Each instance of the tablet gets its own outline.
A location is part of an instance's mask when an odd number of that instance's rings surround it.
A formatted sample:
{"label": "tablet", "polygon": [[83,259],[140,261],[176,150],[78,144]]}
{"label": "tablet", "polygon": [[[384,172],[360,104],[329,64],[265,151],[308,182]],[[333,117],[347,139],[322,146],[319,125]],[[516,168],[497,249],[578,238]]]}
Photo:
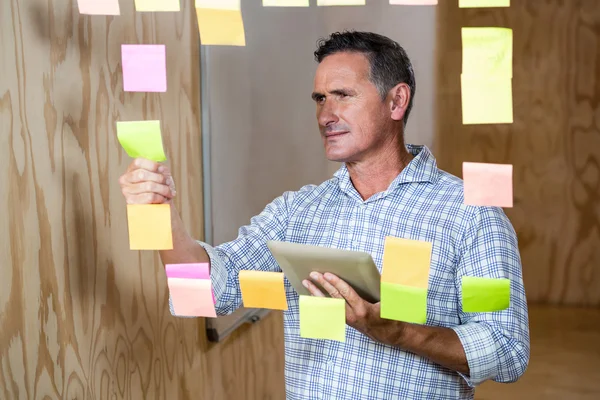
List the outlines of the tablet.
{"label": "tablet", "polygon": [[[287,242],[277,241],[267,241],[267,245],[286,277],[299,295],[312,295],[302,284],[302,280],[309,279],[309,274],[314,271],[323,273],[330,272],[346,282],[364,299],[370,302],[375,303],[380,301],[380,274],[370,254],[363,252]],[[328,293],[317,283],[313,281],[316,286],[320,288],[325,296],[330,297]]]}

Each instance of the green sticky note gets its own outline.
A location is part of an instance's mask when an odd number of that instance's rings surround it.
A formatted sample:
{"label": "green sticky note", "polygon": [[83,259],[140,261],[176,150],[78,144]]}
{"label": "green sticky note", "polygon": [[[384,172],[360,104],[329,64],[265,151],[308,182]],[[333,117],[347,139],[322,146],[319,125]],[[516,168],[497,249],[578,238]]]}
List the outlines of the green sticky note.
{"label": "green sticky note", "polygon": [[463,312],[491,312],[503,310],[509,307],[510,301],[510,280],[503,278],[486,278],[470,276],[462,276],[462,308]]}
{"label": "green sticky note", "polygon": [[154,120],[149,121],[117,121],[117,136],[120,143],[129,156],[133,158],[143,157],[157,162],[161,162],[166,160],[161,137],[160,121]]}
{"label": "green sticky note", "polygon": [[459,0],[459,8],[470,8],[491,7],[510,7],[510,0]]}
{"label": "green sticky note", "polygon": [[381,286],[380,317],[382,318],[412,323],[423,324],[426,322],[427,307],[427,289],[408,286],[382,281]]}
{"label": "green sticky note", "polygon": [[512,78],[513,50],[513,34],[512,29],[500,27],[461,27],[462,47],[462,74],[471,77],[487,77],[492,76],[497,77]]}
{"label": "green sticky note", "polygon": [[300,336],[304,338],[337,340],[337,341],[345,342],[345,329],[346,325],[345,306],[345,300],[337,298],[320,297],[300,295],[299,305],[300,323]]}

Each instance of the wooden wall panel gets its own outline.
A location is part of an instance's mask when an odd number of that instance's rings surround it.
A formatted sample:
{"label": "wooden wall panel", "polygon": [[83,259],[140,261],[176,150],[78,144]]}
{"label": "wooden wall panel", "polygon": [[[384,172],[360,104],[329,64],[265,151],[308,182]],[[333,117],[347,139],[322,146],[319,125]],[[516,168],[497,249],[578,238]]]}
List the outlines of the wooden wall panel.
{"label": "wooden wall panel", "polygon": [[[510,8],[458,9],[457,0],[439,1],[437,57],[436,149],[440,167],[462,177],[462,161],[509,163],[514,164],[514,209],[505,209],[519,236],[527,295],[530,302],[600,306],[600,2],[596,0],[513,0]],[[513,86],[514,124],[462,125],[460,81],[461,67],[461,30],[463,26],[499,26],[512,28],[514,37]]]}
{"label": "wooden wall panel", "polygon": [[[0,399],[284,399],[282,317],[277,312],[252,327],[243,328],[220,345],[206,343],[203,319],[176,319],[168,311],[168,293],[163,268],[156,253],[129,251],[125,204],[117,180],[130,161],[116,140],[115,122],[119,120],[160,119],[170,164],[178,187],[177,205],[192,234],[201,239],[202,203],[198,38],[192,0],[183,0],[181,13],[140,14],[134,11],[133,1],[121,1],[121,17],[79,16],[76,0],[2,0],[0,7],[0,203],[3,211],[0,220]],[[122,88],[120,43],[155,43],[167,45],[168,93],[125,93]]]}

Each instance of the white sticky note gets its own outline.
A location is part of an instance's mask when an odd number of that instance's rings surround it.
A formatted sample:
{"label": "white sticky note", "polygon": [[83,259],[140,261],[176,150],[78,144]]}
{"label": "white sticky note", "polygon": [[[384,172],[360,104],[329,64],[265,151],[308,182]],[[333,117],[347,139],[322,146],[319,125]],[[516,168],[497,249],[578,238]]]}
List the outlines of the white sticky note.
{"label": "white sticky note", "polygon": [[390,0],[390,4],[393,5],[436,5],[438,4],[438,0]]}
{"label": "white sticky note", "polygon": [[459,0],[459,8],[476,8],[497,7],[510,7],[510,0]]}
{"label": "white sticky note", "polygon": [[180,0],[135,0],[135,5],[136,11],[141,12],[180,12]]}
{"label": "white sticky note", "polygon": [[263,3],[263,7],[309,7],[309,0],[263,0],[262,5]]}
{"label": "white sticky note", "polygon": [[195,0],[195,8],[213,9],[222,10],[237,11],[241,11],[241,5],[240,0]]}
{"label": "white sticky note", "polygon": [[317,0],[317,6],[351,6],[364,5],[366,4],[366,0]]}

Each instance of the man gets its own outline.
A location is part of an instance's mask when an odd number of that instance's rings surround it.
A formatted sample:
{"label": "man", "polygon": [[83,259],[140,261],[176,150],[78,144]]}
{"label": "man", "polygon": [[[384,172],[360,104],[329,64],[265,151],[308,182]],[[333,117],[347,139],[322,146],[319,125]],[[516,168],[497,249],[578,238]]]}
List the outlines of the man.
{"label": "man", "polygon": [[[462,180],[437,169],[434,157],[425,146],[404,145],[404,129],[410,112],[415,91],[415,81],[412,66],[403,48],[395,42],[377,34],[361,32],[343,32],[320,41],[315,56],[319,64],[315,77],[312,97],[316,104],[316,115],[327,158],[344,163],[331,179],[318,186],[308,185],[277,198],[240,230],[236,240],[214,247],[196,241],[187,234],[177,213],[173,213],[174,249],[160,253],[163,263],[209,262],[219,315],[229,314],[242,305],[237,273],[242,269],[281,271],[266,245],[266,240],[280,240],[370,252],[380,269],[386,235],[433,242],[427,305],[427,324],[420,325],[382,319],[379,314],[380,306],[363,301],[343,280],[330,274],[315,274],[312,278],[333,296],[346,299],[347,330],[346,343],[300,338],[299,329],[298,294],[286,283],[288,311],[284,312],[286,393],[288,399],[467,399],[473,398],[475,386],[488,379],[512,383],[524,373],[529,359],[528,315],[516,235],[509,220],[500,208],[467,206],[463,204]],[[174,195],[173,182],[166,166],[137,158],[119,181],[128,203],[169,203]],[[460,295],[461,277],[465,275],[511,279],[510,307],[504,311],[489,313],[462,313]],[[304,281],[305,286],[316,296],[324,295],[310,281]]]}

